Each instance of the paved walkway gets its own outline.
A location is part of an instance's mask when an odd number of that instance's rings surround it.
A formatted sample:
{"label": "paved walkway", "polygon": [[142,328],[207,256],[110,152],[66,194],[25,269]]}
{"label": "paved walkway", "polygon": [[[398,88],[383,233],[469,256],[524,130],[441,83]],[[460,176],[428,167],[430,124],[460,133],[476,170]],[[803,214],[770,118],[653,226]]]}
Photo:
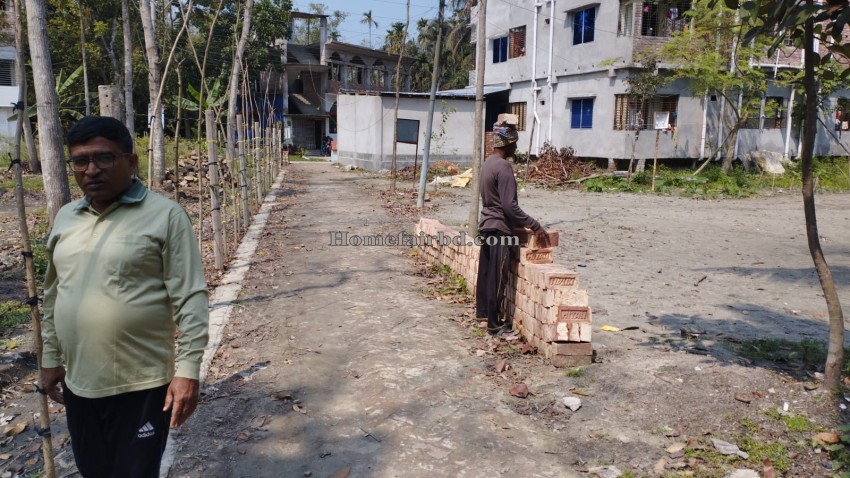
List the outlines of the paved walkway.
{"label": "paved walkway", "polygon": [[506,384],[488,375],[488,357],[478,357],[473,348],[484,341],[449,319],[465,311],[462,307],[426,298],[418,291],[423,287],[407,248],[329,247],[331,231],[367,234],[412,231],[412,221],[390,218],[380,204],[379,189],[386,185],[321,163],[290,165],[236,306],[223,333],[221,347],[209,369],[205,399],[195,416],[174,438],[174,461],[168,477],[410,477],[577,476],[570,445],[559,434],[514,411]]}

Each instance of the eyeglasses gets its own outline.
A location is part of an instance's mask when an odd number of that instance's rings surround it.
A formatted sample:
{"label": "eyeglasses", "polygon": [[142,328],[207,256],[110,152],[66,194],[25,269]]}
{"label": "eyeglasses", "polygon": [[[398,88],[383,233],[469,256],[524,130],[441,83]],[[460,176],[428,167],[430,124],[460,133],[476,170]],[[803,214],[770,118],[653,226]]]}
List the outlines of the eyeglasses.
{"label": "eyeglasses", "polygon": [[119,155],[109,152],[103,152],[90,155],[73,156],[67,161],[74,172],[82,172],[86,171],[90,162],[93,162],[98,169],[108,169],[112,167],[117,157],[121,156],[125,156],[129,153],[123,153]]}

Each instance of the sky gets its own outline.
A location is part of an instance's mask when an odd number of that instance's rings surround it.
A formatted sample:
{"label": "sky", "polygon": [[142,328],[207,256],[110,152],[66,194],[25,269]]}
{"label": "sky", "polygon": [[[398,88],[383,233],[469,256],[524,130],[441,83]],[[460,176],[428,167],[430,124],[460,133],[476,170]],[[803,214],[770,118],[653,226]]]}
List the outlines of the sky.
{"label": "sky", "polygon": [[[369,28],[360,22],[363,18],[363,13],[371,10],[373,18],[378,24],[378,28],[372,27],[372,46],[379,49],[383,44],[383,39],[391,24],[395,22],[406,22],[406,0],[293,0],[293,11],[307,11],[309,3],[321,3],[326,4],[328,13],[338,10],[348,13],[347,20],[339,27],[343,42],[360,45],[365,41],[368,45],[369,39]],[[415,28],[416,22],[421,18],[436,18],[439,4],[439,0],[410,0],[411,34]]]}

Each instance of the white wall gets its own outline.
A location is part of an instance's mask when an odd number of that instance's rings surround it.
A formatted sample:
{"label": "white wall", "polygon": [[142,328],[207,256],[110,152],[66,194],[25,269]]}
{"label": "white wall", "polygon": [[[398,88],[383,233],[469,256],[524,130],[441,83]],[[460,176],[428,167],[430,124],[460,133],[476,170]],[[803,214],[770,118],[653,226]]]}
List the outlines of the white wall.
{"label": "white wall", "polygon": [[[338,98],[338,139],[339,159],[341,163],[373,170],[387,169],[391,168],[394,133],[395,98],[391,95],[384,96],[352,94],[340,94]],[[438,98],[436,102],[433,129],[437,135],[443,128],[446,132],[440,139],[431,141],[430,163],[445,160],[461,165],[471,165],[472,151],[471,135],[474,113],[474,101],[465,99]],[[430,99],[424,97],[400,98],[398,119],[419,120],[419,144],[397,143],[397,168],[421,164],[424,152],[425,136]],[[441,112],[443,101],[446,108],[455,112],[449,112],[444,124]]]}

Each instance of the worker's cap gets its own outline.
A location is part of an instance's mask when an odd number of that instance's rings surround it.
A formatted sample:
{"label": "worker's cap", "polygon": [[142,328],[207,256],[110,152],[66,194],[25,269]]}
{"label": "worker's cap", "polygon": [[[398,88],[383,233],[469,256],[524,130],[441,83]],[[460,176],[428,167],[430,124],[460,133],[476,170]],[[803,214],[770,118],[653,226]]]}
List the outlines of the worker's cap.
{"label": "worker's cap", "polygon": [[493,145],[497,148],[504,147],[512,143],[516,143],[518,140],[517,123],[518,125],[518,116],[514,114],[500,114],[498,117],[496,122],[493,127],[494,136],[493,137]]}

